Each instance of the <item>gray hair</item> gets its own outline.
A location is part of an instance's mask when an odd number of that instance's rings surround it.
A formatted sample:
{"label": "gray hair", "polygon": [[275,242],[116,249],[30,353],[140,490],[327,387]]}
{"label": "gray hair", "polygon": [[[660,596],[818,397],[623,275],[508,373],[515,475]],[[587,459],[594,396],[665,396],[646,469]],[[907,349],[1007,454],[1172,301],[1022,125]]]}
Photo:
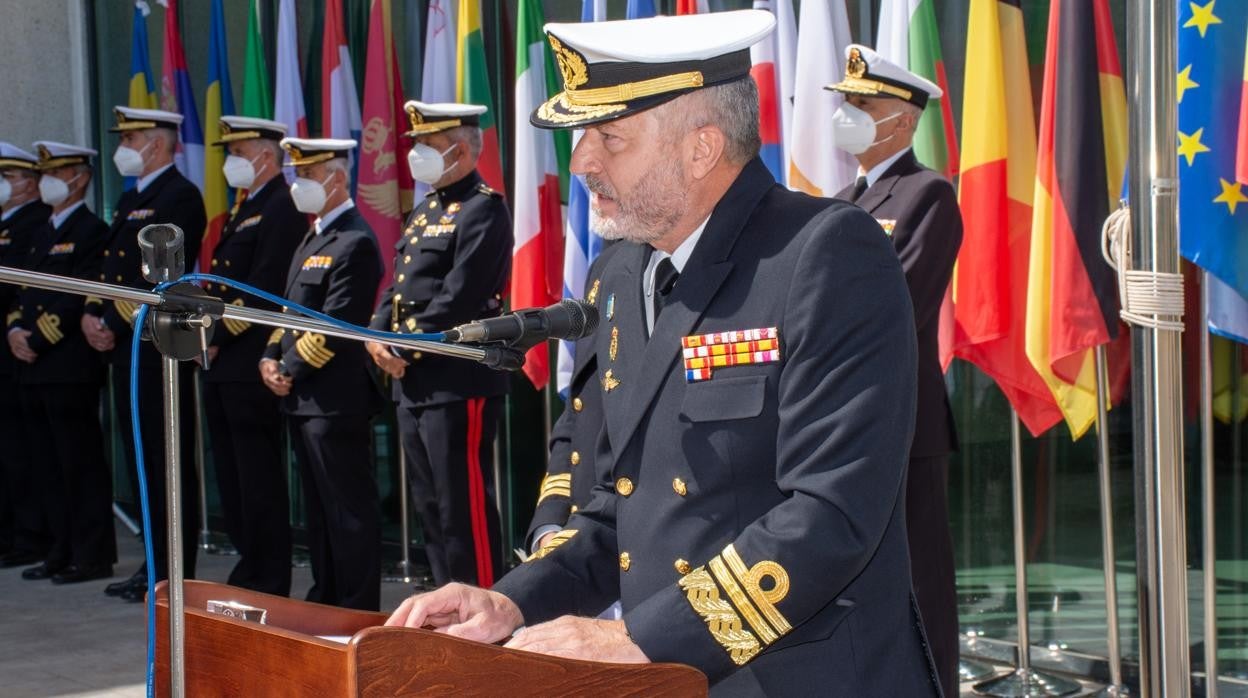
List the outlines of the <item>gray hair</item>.
{"label": "gray hair", "polygon": [[324,162],[325,169],[330,172],[342,172],[346,174],[349,181],[350,175],[350,166],[348,158],[344,157],[335,157]]}
{"label": "gray hair", "polygon": [[147,129],[152,138],[161,142],[168,154],[172,155],[176,153],[179,135],[176,130],[165,128],[157,128]]}
{"label": "gray hair", "polygon": [[468,147],[470,155],[474,160],[479,157],[483,147],[481,129],[475,126],[458,126],[447,131],[446,133],[449,139],[453,141],[466,143]]}
{"label": "gray hair", "polygon": [[675,139],[695,129],[710,125],[716,126],[724,133],[726,140],[724,155],[731,164],[742,165],[757,156],[761,148],[761,139],[759,133],[759,98],[756,85],[752,77],[746,76],[734,81],[697,90],[665,104],[660,120],[670,123],[668,132]]}

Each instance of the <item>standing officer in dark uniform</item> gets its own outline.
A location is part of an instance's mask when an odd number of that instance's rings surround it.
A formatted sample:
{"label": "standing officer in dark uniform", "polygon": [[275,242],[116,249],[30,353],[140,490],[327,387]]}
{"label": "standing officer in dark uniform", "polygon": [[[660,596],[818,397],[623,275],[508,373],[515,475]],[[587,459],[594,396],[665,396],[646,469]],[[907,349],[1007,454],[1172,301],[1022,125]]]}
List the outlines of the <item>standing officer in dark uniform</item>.
{"label": "standing officer in dark uniform", "polygon": [[918,405],[914,436],[909,455],[905,501],[913,586],[945,695],[957,695],[959,650],[955,565],[948,517],[947,488],[949,456],[957,446],[956,432],[939,359],[938,334],[940,310],[961,243],[962,221],[953,186],[943,177],[918,163],[912,148],[915,130],[928,102],[943,96],[938,86],[888,61],[866,46],[849,45],[845,80],[827,88],[846,94],[841,119],[833,119],[833,141],[859,160],[861,177],[835,197],[855,203],[876,219],[892,242],[904,269],[914,310],[918,341]]}
{"label": "standing officer in dark uniform", "polygon": [[[25,580],[50,579],[55,584],[75,583],[110,577],[116,554],[111,508],[112,502],[111,471],[106,458],[99,413],[105,367],[98,353],[89,347],[81,332],[82,296],[25,286],[19,293],[6,329],[8,342],[19,362],[18,372],[24,419],[24,436],[31,452],[42,454],[40,466],[35,468],[36,498],[52,536],[52,545],[43,562],[22,572]],[[95,150],[45,140],[34,144],[39,155],[41,199],[53,208],[49,223],[35,234],[25,266],[33,271],[86,280],[98,279],[109,228],[86,207],[84,199],[93,175],[91,163]]]}
{"label": "standing officer in dark uniform", "polygon": [[[282,400],[302,478],[314,585],[306,596],[308,601],[366,610],[378,610],[380,601],[380,508],[370,453],[370,419],[381,403],[368,369],[366,351],[361,343],[310,332],[278,330],[272,333],[259,366],[264,384]],[[356,145],[355,140],[286,138],[282,143],[298,176],[290,191],[297,210],[318,216],[295,253],[287,274],[285,298],[354,325],[366,325],[384,269],[374,234],[350,198],[348,155]]]}
{"label": "standing officer in dark uniform", "polygon": [[[382,294],[371,327],[399,332],[437,331],[502,313],[502,296],[509,285],[513,239],[510,214],[501,194],[487,187],[475,169],[482,145],[478,119],[486,107],[462,104],[428,105],[411,100],[404,105],[412,127],[406,135],[417,140],[408,159],[413,178],[434,188],[411,214],[396,250],[393,281]],[[464,359],[400,351],[372,342],[367,346],[375,362],[395,380],[394,397],[399,404],[398,425],[409,470],[414,507],[422,522],[427,554],[436,584],[459,580],[489,587],[501,571],[499,515],[494,500],[494,440],[510,375]]]}
{"label": "standing officer in dark uniform", "polygon": [[[0,567],[13,567],[32,564],[42,560],[49,546],[49,533],[44,525],[31,479],[33,471],[21,425],[22,419],[17,385],[14,375],[15,363],[7,342],[0,342],[0,444],[5,444],[0,450],[0,521]],[[7,142],[0,142],[0,265],[21,268],[29,251],[33,234],[45,224],[50,215],[50,208],[40,200],[35,156]],[[16,297],[17,286],[0,283],[0,308],[7,312]]]}
{"label": "standing officer in dark uniform", "polygon": [[[255,367],[272,330],[242,321],[226,319],[215,334],[210,350],[211,369],[203,372],[203,396],[226,530],[240,557],[227,581],[232,585],[283,596],[289,595],[291,579],[291,537],[287,480],[283,467],[279,399],[261,383]],[[280,296],[285,289],[286,274],[295,251],[308,228],[308,216],[296,210],[281,171],[282,153],[279,142],[285,136],[286,126],[276,121],[237,116],[221,117],[221,144],[229,150],[223,169],[228,183],[239,190],[238,201],[224,228],[210,264],[210,272],[238,280]],[[214,290],[226,303],[268,309],[273,305],[223,284]]]}
{"label": "standing officer in dark uniform", "polygon": [[[530,121],[541,128],[585,128],[570,162],[591,191],[595,231],[619,242],[603,268],[598,296],[603,322],[576,350],[596,353],[604,418],[575,427],[598,432],[592,497],[548,543],[489,590],[455,584],[406,600],[387,622],[418,627],[430,624],[449,634],[530,651],[617,662],[680,662],[704,671],[718,695],[939,696],[913,604],[901,496],[915,407],[915,324],[901,266],[876,222],[855,206],[792,192],[776,183],[759,157],[758,100],[747,49],[774,28],[769,12],[749,10],[615,22],[546,25],[565,89],[536,109]],[[621,620],[588,619],[616,598],[621,599]]]}
{"label": "standing officer in dark uniform", "polygon": [[[149,290],[153,286],[143,278],[137,236],[142,227],[157,223],[177,225],[184,232],[184,258],[189,266],[196,260],[207,220],[201,192],[173,166],[181,114],[117,106],[114,110],[117,124],[110,130],[122,134],[113,160],[122,176],[137,177],[136,188],[123,192],[116,205],[99,281]],[[130,579],[107,586],[106,593],[135,603],[144,600],[147,574],[154,574],[156,580],[166,579],[168,567],[165,499],[165,459],[161,356],[149,342],[140,348],[140,414],[155,560],[149,560]],[[87,298],[82,319],[82,331],[92,348],[106,354],[113,370],[113,400],[136,498],[139,492],[131,430],[130,394],[131,344],[136,306],[130,302]],[[188,361],[179,365],[180,393],[183,547],[185,577],[194,577],[199,519],[199,500],[193,435],[196,428],[192,386],[196,367]]]}

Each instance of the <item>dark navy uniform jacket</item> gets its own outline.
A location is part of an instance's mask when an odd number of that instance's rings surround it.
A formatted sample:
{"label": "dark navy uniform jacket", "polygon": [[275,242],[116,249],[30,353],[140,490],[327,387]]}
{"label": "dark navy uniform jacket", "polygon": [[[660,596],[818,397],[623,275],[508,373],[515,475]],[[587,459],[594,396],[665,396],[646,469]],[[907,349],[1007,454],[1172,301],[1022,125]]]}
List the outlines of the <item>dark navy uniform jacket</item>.
{"label": "dark navy uniform jacket", "polygon": [[[383,271],[375,235],[359,211],[353,206],[336,217],[320,235],[309,229],[296,251],[289,267],[284,297],[296,303],[354,325],[367,324]],[[273,330],[263,357],[281,361],[283,371],[293,377],[293,390],[282,401],[283,412],[299,416],[326,416],[372,414],[379,408],[380,398],[368,367],[372,364],[362,343],[313,332]]]}
{"label": "dark navy uniform jacket", "polygon": [[[957,448],[957,436],[940,362],[938,342],[940,311],[962,240],[962,221],[953,187],[943,176],[919,164],[912,150],[902,155],[855,203],[874,217],[890,237],[905,272],[915,312],[919,351],[918,374],[918,416],[911,458],[946,456]],[[848,187],[837,194],[835,198],[849,200],[853,187]]]}
{"label": "dark navy uniform jacket", "polygon": [[[309,217],[295,208],[284,179],[279,174],[239,205],[224,227],[210,263],[210,273],[232,278],[279,296],[285,291],[287,274],[296,248],[309,229]],[[257,366],[273,329],[227,318],[218,327],[211,342],[220,350],[209,371],[202,374],[206,382],[256,382],[260,380]],[[269,310],[278,310],[273,304],[225,285],[212,285],[210,291],[227,303]]]}
{"label": "dark navy uniform jacket", "polygon": [[[28,345],[38,356],[33,364],[18,362],[17,371],[20,382],[25,384],[92,383],[102,380],[104,365],[99,354],[87,344],[81,330],[81,318],[84,302],[83,296],[24,286],[15,302],[8,326],[29,330]],[[50,220],[34,234],[30,252],[25,261],[26,268],[33,271],[93,281],[98,277],[108,239],[108,227],[82,204],[65,218],[60,228],[54,228]]]}
{"label": "dark navy uniform jacket", "polygon": [[[51,208],[37,199],[27,203],[14,212],[8,220],[0,221],[0,266],[25,269],[25,260],[30,251],[31,242],[36,231],[45,225],[50,216]],[[11,284],[0,283],[0,309],[6,310],[6,325],[14,319],[9,310],[17,295],[18,287]],[[7,341],[0,341],[0,375],[12,375],[17,362],[13,357]]]}
{"label": "dark navy uniform jacket", "polygon": [[[511,215],[501,194],[487,187],[475,170],[461,180],[429,194],[410,215],[396,249],[393,278],[382,294],[371,324],[374,329],[408,333],[441,331],[471,321],[500,315],[510,277],[513,242]],[[395,390],[395,398],[405,407],[422,407],[478,397],[498,396],[508,392],[509,374],[463,359],[402,350],[400,355],[411,363]]]}
{"label": "dark navy uniform jacket", "polygon": [[[577,348],[595,354],[605,417],[600,425],[577,424],[577,428],[599,430],[594,494],[553,541],[493,587],[517,603],[528,625],[569,613],[593,615],[619,597],[628,633],[652,661],[691,664],[707,674],[717,693],[762,695],[917,696],[937,694],[911,595],[902,488],[914,418],[916,344],[913,314],[900,263],[878,225],[860,209],[841,202],[811,198],[779,187],[757,157],[742,172],[715,209],[647,341],[640,281],[651,250],[645,246],[622,242],[603,269],[597,304],[610,304],[597,331]],[[756,337],[775,327],[779,354],[722,344],[746,359],[713,370],[708,379],[689,381],[683,357],[683,338],[730,332]]]}
{"label": "dark navy uniform jacket", "polygon": [[[123,193],[118,201],[109,234],[110,240],[99,276],[101,282],[149,290],[154,286],[143,278],[137,238],[140,230],[148,225],[159,223],[176,225],[183,230],[186,272],[192,269],[197,258],[206,226],[206,215],[202,196],[196,186],[171,166],[152,181],[141,192],[135,189]],[[102,319],[115,335],[115,344],[109,358],[114,365],[129,365],[133,330],[133,315],[139,306],[125,301],[117,302],[88,297],[84,312]],[[140,353],[140,366],[151,369],[159,366],[160,355],[148,342]]]}

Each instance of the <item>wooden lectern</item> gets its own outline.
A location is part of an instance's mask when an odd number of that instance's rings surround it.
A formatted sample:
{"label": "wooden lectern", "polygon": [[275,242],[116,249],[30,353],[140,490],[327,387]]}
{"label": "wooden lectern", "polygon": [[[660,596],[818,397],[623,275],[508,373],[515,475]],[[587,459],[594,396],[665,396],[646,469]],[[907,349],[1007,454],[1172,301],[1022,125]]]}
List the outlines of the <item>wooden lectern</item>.
{"label": "wooden lectern", "polygon": [[[594,694],[616,696],[705,696],[708,690],[705,675],[689,666],[669,664],[614,664],[564,659],[453,638],[430,631],[380,627],[387,615],[343,609],[289,599],[210,582],[187,580],[185,584],[185,667],[187,696],[269,696],[362,697],[408,695],[468,696],[553,696]],[[156,689],[159,696],[169,695],[169,605],[166,581],[156,587],[157,640]],[[207,612],[209,601],[233,602],[266,610],[265,624]],[[346,643],[317,636],[348,636]]]}

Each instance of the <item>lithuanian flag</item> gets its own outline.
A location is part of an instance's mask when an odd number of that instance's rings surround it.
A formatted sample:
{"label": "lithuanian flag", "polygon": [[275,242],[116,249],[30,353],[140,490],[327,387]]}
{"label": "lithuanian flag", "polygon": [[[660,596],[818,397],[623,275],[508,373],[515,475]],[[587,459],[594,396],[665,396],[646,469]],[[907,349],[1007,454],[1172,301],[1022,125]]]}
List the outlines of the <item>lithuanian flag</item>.
{"label": "lithuanian flag", "polygon": [[483,145],[478,165],[478,171],[489,186],[500,192],[505,191],[499,146],[499,139],[485,53],[479,0],[459,0],[457,32],[456,102],[484,106],[488,109],[479,119]]}
{"label": "lithuanian flag", "polygon": [[970,0],[963,116],[962,169],[959,196],[964,222],[964,235],[954,279],[954,352],[993,378],[1031,433],[1038,435],[1062,419],[1049,389],[1029,361],[1024,348],[1029,250],[1036,157],[1036,136],[1022,13],[1019,0]]}
{"label": "lithuanian flag", "polygon": [[[1119,335],[1116,277],[1101,253],[1102,226],[1120,192],[1125,168],[1127,141],[1125,94],[1108,0],[1055,0],[1051,3],[1043,88],[1028,280],[1026,348],[1030,361],[1049,388],[1075,439],[1079,437],[1095,422],[1097,411],[1094,347],[1108,343]],[[1113,366],[1124,379],[1130,356],[1121,350],[1115,352]]]}

